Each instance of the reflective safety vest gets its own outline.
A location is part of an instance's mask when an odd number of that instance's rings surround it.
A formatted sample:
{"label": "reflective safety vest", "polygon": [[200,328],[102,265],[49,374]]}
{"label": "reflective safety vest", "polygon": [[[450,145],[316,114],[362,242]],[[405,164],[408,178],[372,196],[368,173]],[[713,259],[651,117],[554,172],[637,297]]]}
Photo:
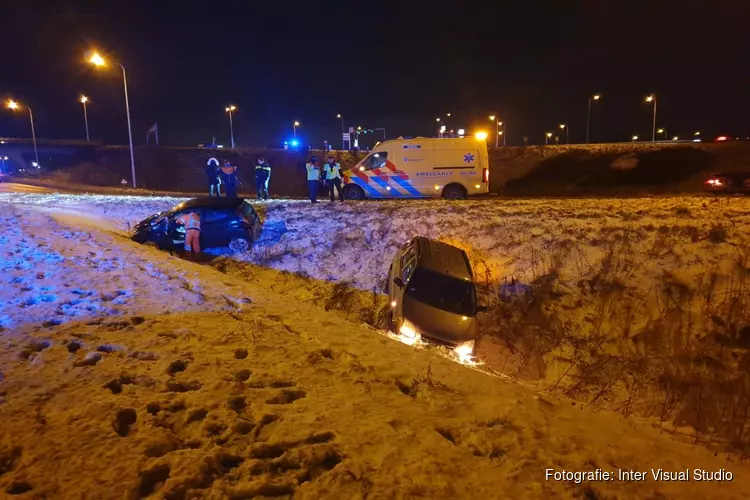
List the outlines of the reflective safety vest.
{"label": "reflective safety vest", "polygon": [[326,164],[324,167],[326,180],[330,180],[338,178],[341,178],[341,168],[340,164],[336,163],[334,165]]}
{"label": "reflective safety vest", "polygon": [[181,215],[178,219],[178,223],[179,222],[184,225],[187,230],[193,229],[200,230],[200,217],[198,213],[192,212]]}
{"label": "reflective safety vest", "polygon": [[312,163],[307,163],[306,165],[307,175],[307,179],[308,181],[312,180],[316,180],[316,181],[320,179],[320,168]]}

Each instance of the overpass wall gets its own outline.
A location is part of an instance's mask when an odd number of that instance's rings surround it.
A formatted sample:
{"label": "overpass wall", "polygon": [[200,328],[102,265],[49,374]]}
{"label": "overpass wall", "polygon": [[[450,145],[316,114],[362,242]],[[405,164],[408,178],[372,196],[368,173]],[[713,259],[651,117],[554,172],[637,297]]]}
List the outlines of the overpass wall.
{"label": "overpass wall", "polygon": [[[490,151],[490,170],[491,192],[521,196],[587,194],[617,192],[677,192],[700,189],[705,174],[718,171],[750,170],[750,142],[725,143],[634,143],[516,147],[506,147]],[[308,152],[262,149],[219,150],[198,148],[147,147],[136,148],[136,173],[139,187],[166,191],[203,192],[206,187],[205,167],[209,158],[215,157],[221,161],[230,160],[239,167],[240,193],[254,194],[254,166],[259,155],[263,155],[273,168],[270,186],[272,194],[287,196],[304,196],[306,191],[304,163],[309,156]],[[56,146],[45,166],[51,168],[43,174],[55,180],[86,184],[119,186],[121,178],[131,181],[129,150],[125,147],[67,147]],[[355,164],[365,153],[337,153],[343,166]],[[29,157],[25,152],[18,156]]]}

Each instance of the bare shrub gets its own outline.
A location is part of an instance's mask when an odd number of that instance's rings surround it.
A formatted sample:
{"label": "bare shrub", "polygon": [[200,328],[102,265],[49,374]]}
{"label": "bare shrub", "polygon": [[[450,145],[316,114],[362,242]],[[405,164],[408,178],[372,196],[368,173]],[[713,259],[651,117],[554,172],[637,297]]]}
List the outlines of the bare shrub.
{"label": "bare shrub", "polygon": [[707,237],[708,241],[715,244],[721,243],[726,241],[728,236],[728,232],[727,227],[720,223],[717,223],[712,225],[708,232]]}

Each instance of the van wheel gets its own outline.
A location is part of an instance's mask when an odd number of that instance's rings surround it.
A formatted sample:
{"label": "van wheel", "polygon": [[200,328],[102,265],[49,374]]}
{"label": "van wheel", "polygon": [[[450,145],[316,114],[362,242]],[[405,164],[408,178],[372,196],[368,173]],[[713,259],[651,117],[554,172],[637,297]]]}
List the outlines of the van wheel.
{"label": "van wheel", "polygon": [[453,200],[466,199],[467,195],[466,191],[461,185],[451,184],[453,185],[446,186],[443,191],[443,197],[446,199]]}
{"label": "van wheel", "polygon": [[233,254],[240,254],[248,252],[250,248],[250,244],[246,239],[242,238],[237,238],[232,240],[231,240],[229,244],[229,248]]}
{"label": "van wheel", "polygon": [[358,186],[351,185],[347,185],[343,191],[344,198],[351,200],[359,201],[364,199],[364,191]]}

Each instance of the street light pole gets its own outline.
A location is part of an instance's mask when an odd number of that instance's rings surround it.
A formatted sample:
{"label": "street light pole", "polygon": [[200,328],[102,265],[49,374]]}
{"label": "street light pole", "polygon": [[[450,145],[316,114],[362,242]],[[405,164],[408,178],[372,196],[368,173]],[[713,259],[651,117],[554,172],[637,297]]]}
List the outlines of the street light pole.
{"label": "street light pole", "polygon": [[294,121],[293,126],[293,135],[295,139],[296,137],[296,128],[301,124],[297,121]]}
{"label": "street light pole", "polygon": [[235,143],[233,131],[233,111],[237,109],[235,105],[230,105],[225,108],[226,113],[227,111],[229,116],[230,132],[230,138],[231,148],[234,149],[235,147]]}
{"label": "street light pole", "polygon": [[589,142],[590,134],[590,128],[591,108],[592,100],[598,100],[600,99],[600,95],[596,94],[598,95],[589,96],[588,103],[587,121],[586,132],[586,144],[590,143]]}
{"label": "street light pole", "polygon": [[656,119],[657,103],[656,99],[654,95],[653,95],[646,97],[646,102],[653,102],[653,111],[652,134],[652,142],[655,142],[656,130]]}
{"label": "street light pole", "polygon": [[[39,179],[41,176],[40,165],[39,161],[36,138],[35,132],[35,128],[33,118],[33,114],[32,110],[29,106],[25,106],[29,113],[30,123],[32,133],[32,137],[36,163],[36,166]],[[6,104],[7,107],[12,110],[16,110],[23,106],[12,100],[9,100]]]}
{"label": "street light pole", "polygon": [[83,107],[85,123],[86,137],[87,142],[90,142],[89,129],[87,117],[87,106],[88,98],[85,96],[81,96],[80,101],[82,103]]}
{"label": "street light pole", "polygon": [[566,124],[561,124],[559,125],[560,129],[564,129],[566,132],[566,144],[569,144],[569,126]]}
{"label": "street light pole", "polygon": [[129,143],[131,166],[132,180],[133,188],[135,189],[137,184],[136,181],[136,175],[134,159],[134,153],[132,135],[131,119],[130,117],[129,102],[127,86],[126,71],[123,65],[119,63],[117,63],[120,67],[122,69],[125,99],[127,119],[129,138]]}
{"label": "street light pole", "polygon": [[[127,85],[126,71],[123,65],[119,63],[112,63],[119,66],[122,69],[126,109],[127,121],[128,125],[129,143],[131,166],[132,180],[133,188],[135,189],[137,184],[136,182],[136,178],[132,132]],[[97,53],[93,53],[87,61],[96,66],[105,66],[106,62],[102,56]]]}
{"label": "street light pole", "polygon": [[38,177],[41,177],[41,170],[40,172],[41,167],[39,161],[35,131],[32,109],[28,106],[26,106],[29,112],[30,122],[32,134],[33,143],[35,156],[37,169],[38,173]]}
{"label": "street light pole", "polygon": [[339,118],[341,122],[342,142],[342,151],[343,151],[345,146],[344,137],[344,122],[343,115],[339,114],[338,113],[337,118]]}

